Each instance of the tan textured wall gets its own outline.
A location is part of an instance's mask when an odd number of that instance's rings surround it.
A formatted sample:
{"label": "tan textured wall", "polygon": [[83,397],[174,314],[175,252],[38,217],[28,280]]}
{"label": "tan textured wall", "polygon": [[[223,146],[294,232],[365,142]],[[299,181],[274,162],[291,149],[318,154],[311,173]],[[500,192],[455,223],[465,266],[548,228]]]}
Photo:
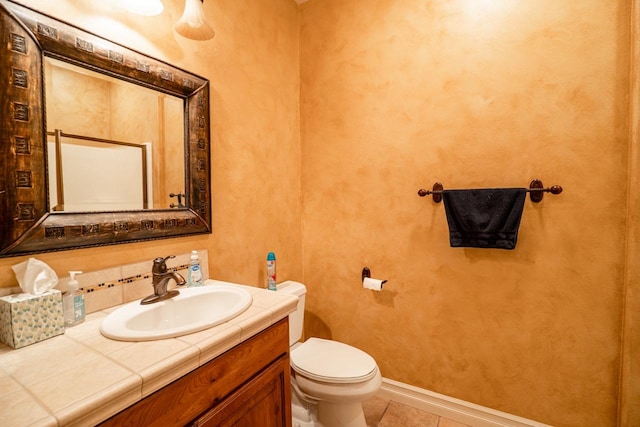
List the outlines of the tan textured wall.
{"label": "tan textured wall", "polygon": [[[557,426],[614,426],[616,422],[624,266],[628,130],[629,0],[506,1],[314,0],[301,6],[301,97],[305,284],[309,287],[307,332],[344,341],[366,350],[377,359],[383,376]],[[449,248],[444,207],[416,195],[417,190],[441,180],[446,188],[525,186],[534,178],[565,187],[562,196],[547,196],[540,205],[527,201],[515,251]],[[390,280],[381,294],[361,289],[360,276],[362,267],[370,266],[373,276]]]}
{"label": "tan textured wall", "polygon": [[[278,257],[278,270],[281,278],[302,279],[300,211],[298,8],[292,0],[220,0],[204,2],[205,12],[217,35],[209,42],[195,42],[183,38],[173,31],[173,24],[180,18],[184,5],[184,0],[164,0],[165,11],[158,17],[143,17],[124,13],[110,2],[23,0],[22,3],[120,43],[201,75],[211,81],[213,234],[201,236],[35,255],[48,263],[62,276],[70,269],[93,270],[120,264],[148,260],[158,256],[204,248],[208,249],[211,275],[218,279],[235,281],[265,287],[265,259],[268,251],[275,251]],[[10,267],[27,257],[0,259],[0,287],[16,286],[17,282]]]}
{"label": "tan textured wall", "polygon": [[53,65],[45,60],[45,68],[49,68],[46,74],[46,85],[47,131],[52,132],[59,129],[66,133],[91,136],[98,138],[111,138],[111,117],[110,86],[109,82],[71,71],[65,68]]}
{"label": "tan textured wall", "polygon": [[[298,79],[298,11],[292,0],[218,0],[205,2],[205,10],[217,33],[210,43],[184,40],[170,29],[182,11],[182,0],[165,0],[165,13],[153,19],[124,14],[106,2],[22,0],[26,4],[194,72],[212,80],[213,235],[36,255],[64,275],[69,268],[91,270],[207,247],[212,277],[263,286],[264,256],[269,249],[277,252],[279,278],[303,280],[308,284],[308,331],[358,345],[376,357],[384,376],[559,426],[615,425],[623,276],[627,150],[626,113],[629,1],[613,0],[511,2],[507,1],[313,0],[303,6],[300,25],[302,91]],[[526,185],[534,177],[565,187],[565,193],[538,204],[526,203],[518,248],[514,251],[449,249],[443,207],[415,194],[439,179],[449,188]],[[624,376],[623,418],[628,426],[637,425],[637,380]],[[380,295],[359,288],[360,269],[367,264],[376,276],[390,280]],[[0,287],[16,285],[10,266],[27,257],[0,259]],[[627,336],[633,335],[638,309],[627,291]],[[637,340],[632,337],[625,348],[627,374],[638,371],[633,358]],[[627,259],[629,283],[635,283],[638,268],[631,252]],[[303,152],[300,159],[298,105],[300,92]],[[300,207],[300,163],[304,165],[303,213]],[[304,279],[300,219],[304,228]]]}
{"label": "tan textured wall", "polygon": [[632,0],[632,53],[630,107],[630,135],[631,141],[630,148],[630,174],[628,246],[627,265],[627,282],[625,298],[625,314],[623,350],[623,362],[621,376],[620,427],[632,427],[640,425],[640,263],[638,255],[640,251],[640,195],[637,191],[640,187],[640,1]]}

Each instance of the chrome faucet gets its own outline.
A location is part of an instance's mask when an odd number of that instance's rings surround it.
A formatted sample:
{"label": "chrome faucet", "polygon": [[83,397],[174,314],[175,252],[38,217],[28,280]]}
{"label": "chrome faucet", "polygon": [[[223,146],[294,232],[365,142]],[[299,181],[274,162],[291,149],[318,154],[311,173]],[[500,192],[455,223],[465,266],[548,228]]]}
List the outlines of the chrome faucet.
{"label": "chrome faucet", "polygon": [[154,294],[146,297],[141,300],[142,305],[150,304],[178,296],[180,291],[175,290],[167,291],[167,287],[170,280],[174,280],[179,287],[186,284],[184,277],[178,273],[173,271],[168,271],[166,264],[166,260],[176,257],[171,255],[164,258],[160,257],[154,259],[152,270],[152,283],[154,290]]}

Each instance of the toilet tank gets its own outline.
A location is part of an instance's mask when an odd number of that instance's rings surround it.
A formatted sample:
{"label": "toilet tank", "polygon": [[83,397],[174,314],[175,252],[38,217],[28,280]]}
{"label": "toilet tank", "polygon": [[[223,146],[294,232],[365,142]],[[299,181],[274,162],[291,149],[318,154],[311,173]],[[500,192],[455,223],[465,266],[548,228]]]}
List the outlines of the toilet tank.
{"label": "toilet tank", "polygon": [[306,288],[303,284],[293,281],[285,281],[277,285],[277,292],[293,295],[298,297],[298,302],[296,310],[289,314],[289,335],[290,347],[302,338]]}

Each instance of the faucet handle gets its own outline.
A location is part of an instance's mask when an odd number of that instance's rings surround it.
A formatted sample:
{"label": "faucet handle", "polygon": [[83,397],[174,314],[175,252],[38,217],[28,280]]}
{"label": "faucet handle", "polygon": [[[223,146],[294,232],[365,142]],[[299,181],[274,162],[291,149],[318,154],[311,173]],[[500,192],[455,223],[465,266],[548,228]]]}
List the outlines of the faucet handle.
{"label": "faucet handle", "polygon": [[153,262],[152,273],[155,274],[163,274],[167,272],[168,270],[166,264],[166,260],[173,258],[175,258],[175,255],[169,255],[169,256],[162,258],[164,257],[159,257],[155,258]]}

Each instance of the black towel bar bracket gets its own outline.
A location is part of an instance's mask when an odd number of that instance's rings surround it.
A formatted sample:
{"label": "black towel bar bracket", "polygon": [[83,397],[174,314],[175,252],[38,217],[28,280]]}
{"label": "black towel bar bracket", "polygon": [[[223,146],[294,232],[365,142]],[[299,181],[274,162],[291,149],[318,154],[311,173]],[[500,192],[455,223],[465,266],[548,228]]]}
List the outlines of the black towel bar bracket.
{"label": "black towel bar bracket", "polygon": [[[531,181],[531,182],[527,191],[529,193],[531,201],[537,203],[542,202],[545,193],[549,193],[556,195],[562,193],[563,189],[560,185],[554,185],[545,189],[541,180],[535,179]],[[432,190],[420,189],[417,194],[421,197],[432,195],[433,201],[439,204],[442,200],[442,192],[444,188],[440,181],[433,184]]]}

